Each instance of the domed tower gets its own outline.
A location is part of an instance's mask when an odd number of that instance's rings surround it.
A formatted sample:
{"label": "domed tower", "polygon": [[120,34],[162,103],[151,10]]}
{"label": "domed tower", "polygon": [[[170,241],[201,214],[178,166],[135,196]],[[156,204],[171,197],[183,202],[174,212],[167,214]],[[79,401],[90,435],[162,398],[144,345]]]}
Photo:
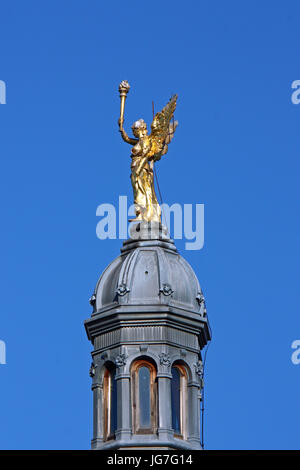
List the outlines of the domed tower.
{"label": "domed tower", "polygon": [[128,448],[153,449],[201,449],[200,438],[200,406],[203,370],[201,350],[211,338],[203,294],[196,276],[191,267],[178,252],[173,241],[168,238],[161,224],[157,236],[149,229],[150,223],[139,224],[139,235],[124,242],[120,255],[105,269],[98,282],[90,301],[94,311],[85,324],[87,334],[94,347],[92,354],[93,360],[90,371],[94,401],[94,433],[92,443],[92,449],[124,449]]}

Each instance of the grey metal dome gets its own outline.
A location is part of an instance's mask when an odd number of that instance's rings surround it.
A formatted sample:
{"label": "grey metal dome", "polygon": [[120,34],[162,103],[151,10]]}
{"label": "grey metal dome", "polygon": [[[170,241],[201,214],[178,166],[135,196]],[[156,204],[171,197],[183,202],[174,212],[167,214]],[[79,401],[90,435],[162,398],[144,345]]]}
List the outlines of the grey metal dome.
{"label": "grey metal dome", "polygon": [[123,243],[121,254],[105,269],[98,282],[91,300],[95,313],[119,305],[139,305],[148,306],[167,305],[199,314],[204,317],[206,316],[205,301],[197,278],[192,268],[182,256],[178,253],[173,241],[160,239],[142,240],[137,241],[130,239]]}

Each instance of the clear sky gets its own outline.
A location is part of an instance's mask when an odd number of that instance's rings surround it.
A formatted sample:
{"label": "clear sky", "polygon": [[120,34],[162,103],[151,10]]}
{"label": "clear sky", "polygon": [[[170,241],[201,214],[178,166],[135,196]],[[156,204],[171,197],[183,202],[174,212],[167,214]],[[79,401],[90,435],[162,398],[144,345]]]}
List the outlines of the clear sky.
{"label": "clear sky", "polygon": [[213,338],[207,357],[206,386],[206,449],[299,449],[300,389],[300,366],[291,362],[291,343],[300,337],[299,302],[299,154],[300,105],[291,103],[292,81],[300,80],[299,41],[300,7],[298,1],[159,1],[143,2],[55,0],[2,0],[0,4],[0,42],[1,46],[0,79],[6,82],[6,105],[0,105],[1,205],[0,262],[1,294],[0,340],[5,341],[7,349],[7,365],[0,365],[0,448],[5,449],[88,449],[92,435],[92,397],[89,373],[91,347],[84,332],[83,321],[92,313],[88,301],[98,277],[109,262],[120,253],[121,240],[99,240],[96,236],[96,207],[102,203],[117,203],[119,195],[127,195],[132,203],[130,180],[130,147],[121,141],[117,126],[119,108],[118,83],[127,78],[132,86],[126,104],[125,128],[141,117],[151,124],[151,101],[159,110],[174,92],[179,94],[176,116],[180,124],[167,156],[156,164],[164,202],[205,204],[205,245],[201,251],[185,251],[183,241],[177,241],[178,249],[194,268],[206,296]]}

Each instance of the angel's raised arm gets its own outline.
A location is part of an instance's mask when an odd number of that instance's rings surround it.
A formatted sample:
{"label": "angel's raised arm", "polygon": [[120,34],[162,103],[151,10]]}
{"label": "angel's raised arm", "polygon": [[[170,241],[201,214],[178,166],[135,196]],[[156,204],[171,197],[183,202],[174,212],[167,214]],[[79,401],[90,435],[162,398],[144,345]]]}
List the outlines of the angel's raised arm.
{"label": "angel's raised arm", "polygon": [[136,139],[130,138],[126,132],[123,127],[124,119],[124,115],[125,101],[130,88],[130,86],[127,80],[123,80],[120,84],[119,86],[120,102],[120,117],[118,121],[119,126],[119,130],[124,141],[132,145],[134,145],[139,141]]}
{"label": "angel's raised arm", "polygon": [[138,139],[133,138],[129,137],[125,130],[124,131],[123,124],[123,123],[120,118],[118,122],[119,126],[119,130],[121,134],[123,140],[128,143],[132,145],[135,145],[138,141]]}

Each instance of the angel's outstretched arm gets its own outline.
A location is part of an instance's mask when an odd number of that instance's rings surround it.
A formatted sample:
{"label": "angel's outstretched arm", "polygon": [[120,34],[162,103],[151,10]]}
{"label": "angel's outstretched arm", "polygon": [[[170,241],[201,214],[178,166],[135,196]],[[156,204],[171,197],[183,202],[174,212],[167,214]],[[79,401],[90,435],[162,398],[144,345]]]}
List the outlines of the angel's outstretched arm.
{"label": "angel's outstretched arm", "polygon": [[130,138],[126,132],[123,127],[124,119],[125,101],[130,88],[130,87],[129,83],[125,80],[124,80],[120,83],[119,87],[120,99],[120,117],[118,121],[119,129],[119,130],[124,141],[132,145],[134,145],[139,141],[136,139]]}
{"label": "angel's outstretched arm", "polygon": [[132,145],[135,145],[138,141],[138,139],[132,138],[130,138],[126,132],[123,127],[123,122],[120,118],[118,122],[119,126],[119,130],[124,141]]}

